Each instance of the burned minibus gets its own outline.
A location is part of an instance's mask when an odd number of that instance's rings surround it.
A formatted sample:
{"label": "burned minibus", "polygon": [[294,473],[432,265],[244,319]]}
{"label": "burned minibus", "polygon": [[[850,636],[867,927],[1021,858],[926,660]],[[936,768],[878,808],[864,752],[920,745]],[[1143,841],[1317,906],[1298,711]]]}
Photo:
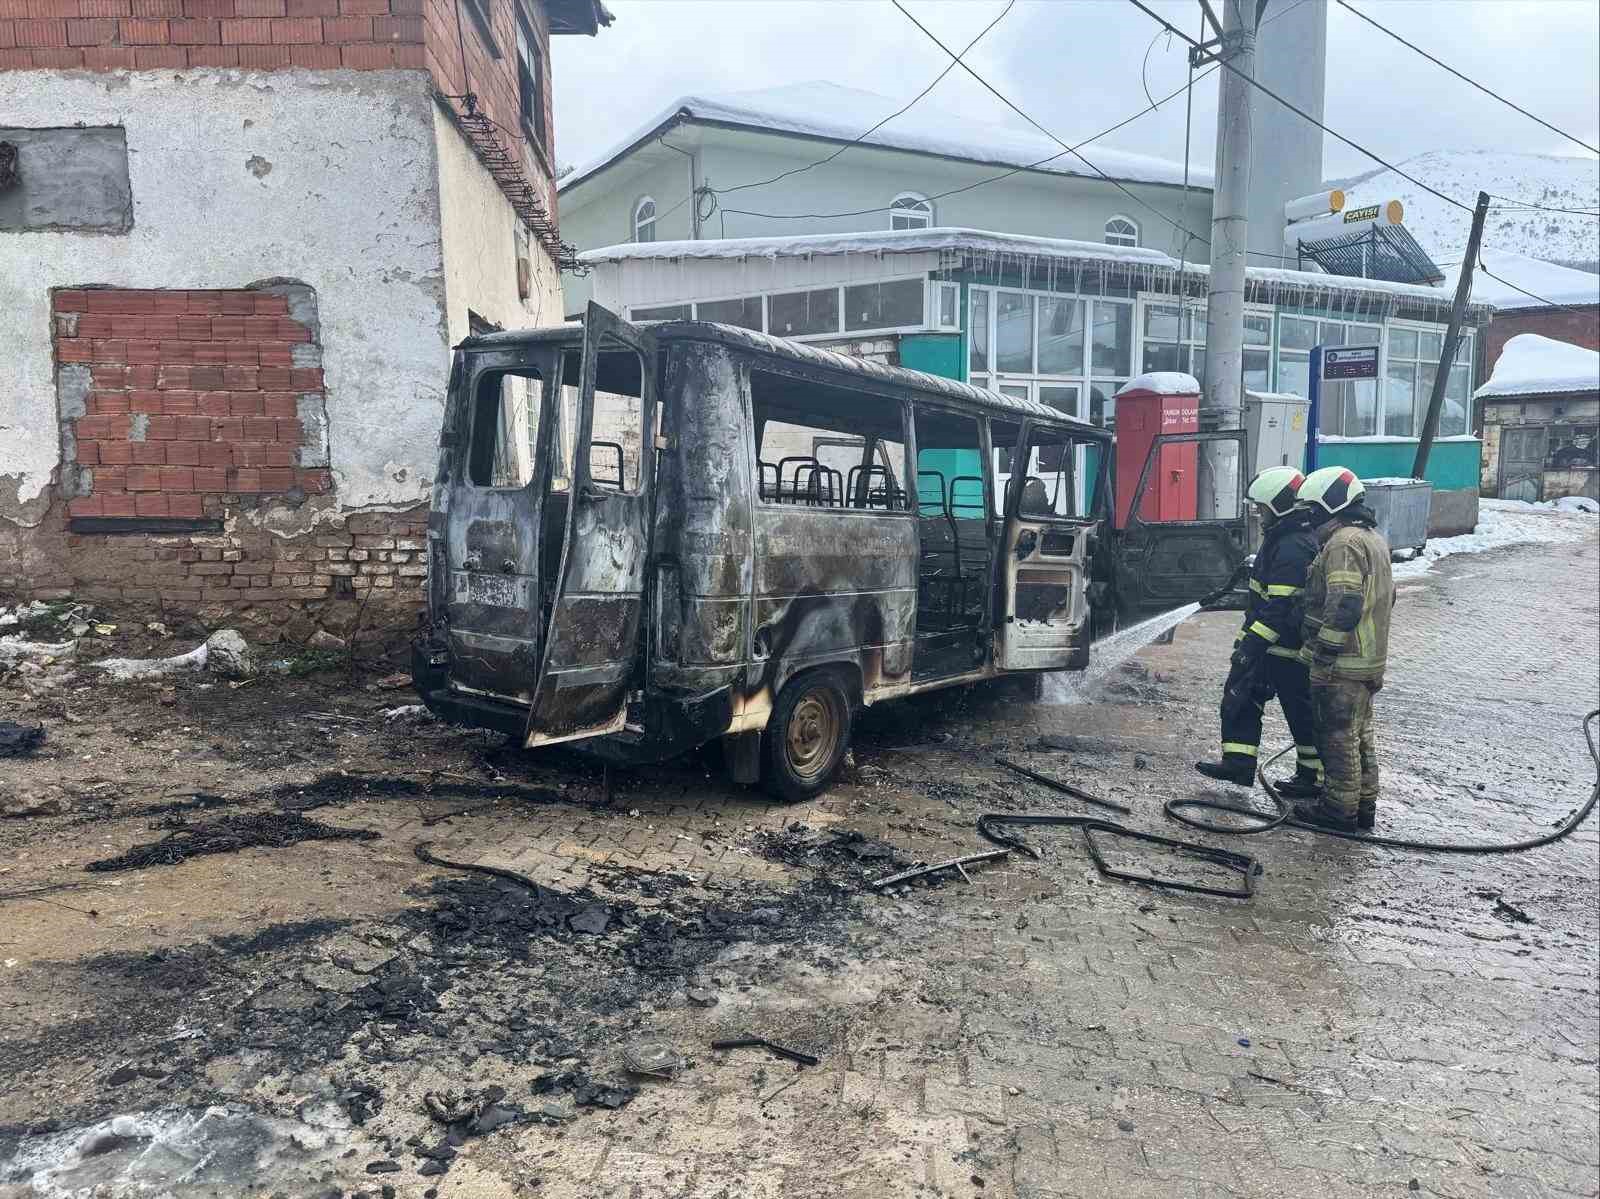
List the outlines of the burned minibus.
{"label": "burned minibus", "polygon": [[[470,336],[454,354],[429,526],[428,629],[415,645],[414,680],[427,707],[446,720],[513,733],[528,747],[577,742],[611,763],[657,762],[720,738],[732,776],[793,800],[824,790],[846,756],[855,715],[863,705],[1008,674],[1082,669],[1094,635],[1117,619],[1186,602],[1223,582],[1243,551],[1243,522],[1146,523],[1137,500],[1122,531],[1106,519],[1110,434],[1041,404],[732,327],[686,320],[634,326],[592,303],[581,326]],[[1194,445],[1156,445],[1140,489],[1169,455],[1194,454]]]}

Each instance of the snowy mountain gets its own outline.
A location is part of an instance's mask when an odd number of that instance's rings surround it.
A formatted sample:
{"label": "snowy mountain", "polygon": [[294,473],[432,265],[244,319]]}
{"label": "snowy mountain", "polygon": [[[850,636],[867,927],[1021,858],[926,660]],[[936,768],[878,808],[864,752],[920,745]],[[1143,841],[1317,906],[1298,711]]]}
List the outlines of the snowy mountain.
{"label": "snowy mountain", "polygon": [[1600,262],[1600,216],[1527,209],[1512,202],[1600,213],[1600,162],[1590,159],[1493,151],[1438,151],[1417,155],[1398,164],[1408,174],[1468,207],[1465,212],[1385,168],[1328,183],[1347,191],[1346,210],[1399,198],[1405,208],[1404,225],[1447,273],[1466,242],[1477,192],[1487,191],[1493,197],[1484,232],[1484,246],[1594,271]]}

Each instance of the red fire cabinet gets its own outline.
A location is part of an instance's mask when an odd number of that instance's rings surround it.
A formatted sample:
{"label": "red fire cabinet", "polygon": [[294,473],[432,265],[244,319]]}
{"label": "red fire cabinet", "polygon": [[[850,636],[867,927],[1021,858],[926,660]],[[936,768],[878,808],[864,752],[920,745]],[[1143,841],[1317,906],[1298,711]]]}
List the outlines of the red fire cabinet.
{"label": "red fire cabinet", "polygon": [[[1115,478],[1116,528],[1126,528],[1136,491],[1153,444],[1158,434],[1192,433],[1199,430],[1199,395],[1189,376],[1144,375],[1115,396]],[[1194,520],[1197,514],[1197,444],[1191,443],[1162,446],[1140,505],[1139,519],[1151,523]]]}

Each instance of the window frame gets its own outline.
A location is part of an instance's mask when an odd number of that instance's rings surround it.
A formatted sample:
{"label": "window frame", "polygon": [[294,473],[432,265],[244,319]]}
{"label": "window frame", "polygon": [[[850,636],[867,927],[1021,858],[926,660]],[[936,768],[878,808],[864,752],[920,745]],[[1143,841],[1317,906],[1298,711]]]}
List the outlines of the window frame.
{"label": "window frame", "polygon": [[[758,331],[798,342],[831,341],[869,338],[894,333],[951,332],[931,324],[930,314],[935,314],[939,286],[946,281],[930,280],[926,271],[885,276],[879,279],[860,279],[837,283],[790,286],[754,292],[748,291],[711,295],[676,301],[652,301],[626,306],[627,320],[660,319],[639,316],[639,312],[674,307],[687,307],[690,314],[686,319],[705,319],[698,314],[701,305],[759,298],[762,308],[762,328]],[[845,304],[844,293],[847,288],[871,284],[887,284],[910,281],[923,283],[923,319],[919,324],[879,327],[858,330],[845,328]],[[828,332],[792,335],[771,330],[771,299],[775,296],[829,290],[836,292],[839,323],[835,330]]]}
{"label": "window frame", "polygon": [[[912,467],[913,451],[910,436],[911,422],[909,398],[874,388],[827,383],[830,390],[868,398],[895,412],[900,432],[898,444],[901,453],[899,486],[905,494],[906,506],[901,508],[806,507],[763,497],[759,480],[762,448],[760,437],[766,427],[758,429],[756,417],[755,375],[768,374],[806,384],[816,384],[815,378],[807,373],[786,368],[786,363],[764,362],[744,364],[740,371],[747,428],[751,436],[743,440],[748,450],[752,481],[751,502],[755,508],[793,513],[797,511],[826,512],[836,516],[912,518],[918,514],[914,478],[908,474]],[[810,426],[822,434],[839,438],[856,438],[864,435]],[[881,440],[877,449],[883,455]]]}
{"label": "window frame", "polygon": [[[932,201],[924,194],[908,191],[896,194],[889,207],[890,231],[928,229],[935,226],[935,209]],[[921,222],[901,225],[895,222],[902,217],[921,218]]]}
{"label": "window frame", "polygon": [[518,82],[518,98],[519,114],[524,135],[543,152],[548,149],[548,117],[544,102],[544,63],[538,39],[520,4],[516,8],[515,34]]}
{"label": "window frame", "polygon": [[[647,194],[639,197],[632,208],[631,225],[631,241],[635,244],[651,244],[657,241],[656,230],[659,213],[659,207],[654,197]],[[650,229],[650,237],[642,240],[639,235],[641,224],[641,212],[647,204],[650,208],[650,215],[647,223]]]}
{"label": "window frame", "polygon": [[[1125,248],[1138,248],[1142,242],[1142,229],[1138,221],[1121,213],[1115,213],[1105,221],[1102,232],[1104,244]],[[1112,226],[1120,222],[1130,228],[1132,240],[1113,240],[1113,238],[1124,238],[1130,235],[1122,232],[1113,233]]]}

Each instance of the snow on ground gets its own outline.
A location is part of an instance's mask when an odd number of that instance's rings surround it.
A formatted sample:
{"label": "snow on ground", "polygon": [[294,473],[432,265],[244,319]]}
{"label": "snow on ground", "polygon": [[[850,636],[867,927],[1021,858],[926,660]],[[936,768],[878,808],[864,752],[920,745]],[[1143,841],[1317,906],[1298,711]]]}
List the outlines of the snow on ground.
{"label": "snow on ground", "polygon": [[1569,501],[1560,501],[1537,505],[1518,501],[1486,499],[1480,501],[1479,522],[1474,532],[1454,537],[1429,540],[1419,557],[1393,566],[1393,574],[1398,579],[1414,578],[1426,574],[1438,560],[1454,555],[1480,553],[1516,544],[1575,542],[1596,536],[1597,523],[1593,512],[1575,511],[1561,505]]}

